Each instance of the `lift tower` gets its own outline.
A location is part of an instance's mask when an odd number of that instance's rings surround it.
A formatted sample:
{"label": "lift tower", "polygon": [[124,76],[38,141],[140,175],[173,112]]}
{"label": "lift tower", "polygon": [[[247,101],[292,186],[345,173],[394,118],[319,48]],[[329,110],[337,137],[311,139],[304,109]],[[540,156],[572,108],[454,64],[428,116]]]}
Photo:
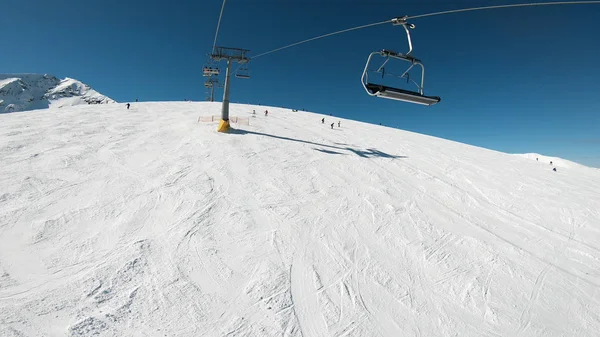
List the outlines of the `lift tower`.
{"label": "lift tower", "polygon": [[230,129],[229,116],[229,107],[230,85],[231,66],[234,61],[240,64],[247,64],[251,60],[246,56],[249,50],[237,48],[215,47],[211,55],[211,59],[218,62],[223,60],[227,60],[227,65],[225,78],[223,102],[222,103],[221,120],[217,131],[222,132],[226,132]]}
{"label": "lift tower", "polygon": [[222,87],[222,86],[219,82],[218,78],[214,77],[209,77],[204,83],[205,88],[207,88],[207,96],[206,100],[210,102],[214,102],[214,93],[215,87],[219,87],[218,88]]}

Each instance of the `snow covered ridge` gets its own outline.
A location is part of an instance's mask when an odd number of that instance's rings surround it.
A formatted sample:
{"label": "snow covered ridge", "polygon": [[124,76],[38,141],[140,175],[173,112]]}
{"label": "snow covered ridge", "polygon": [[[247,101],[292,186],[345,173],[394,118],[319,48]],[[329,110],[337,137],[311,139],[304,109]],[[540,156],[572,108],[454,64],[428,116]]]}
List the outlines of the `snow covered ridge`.
{"label": "snow covered ridge", "polygon": [[206,117],[220,114],[221,103],[134,102],[128,110],[124,104],[87,105],[0,115],[0,336],[88,337],[136,336],[217,337],[388,337],[411,336],[510,337],[599,336],[600,322],[600,171],[581,166],[553,170],[545,162],[424,135],[330,116],[279,108],[230,104],[230,116],[249,119],[248,125],[234,124],[230,135],[216,132],[218,122]]}
{"label": "snow covered ridge", "polygon": [[46,74],[0,74],[0,113],[3,113],[70,106],[85,104],[98,104],[117,103],[108,97],[99,93],[87,85],[75,79],[67,78],[61,80],[54,76]]}

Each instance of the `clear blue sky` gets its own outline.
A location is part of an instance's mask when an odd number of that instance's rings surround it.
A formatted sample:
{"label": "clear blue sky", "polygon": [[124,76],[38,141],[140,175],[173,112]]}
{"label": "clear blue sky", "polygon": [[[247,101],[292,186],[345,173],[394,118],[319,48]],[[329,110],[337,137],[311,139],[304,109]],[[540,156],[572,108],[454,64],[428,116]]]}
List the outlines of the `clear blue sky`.
{"label": "clear blue sky", "polygon": [[[385,48],[405,52],[406,40],[402,27],[384,25],[323,39],[259,58],[251,63],[252,80],[232,80],[232,101],[297,108],[390,126],[511,153],[536,152],[573,160],[600,168],[600,24],[600,4],[506,9],[456,14],[414,20],[414,53],[426,66],[426,94],[442,96],[442,103],[429,107],[368,97],[360,84],[360,78],[368,53]],[[76,78],[120,102],[132,101],[137,97],[142,101],[205,100],[202,67],[212,46],[221,0],[183,1],[132,0],[74,1],[19,0],[2,2],[0,16],[0,31],[4,32],[0,45],[0,73],[35,72]],[[246,48],[254,55],[300,40],[337,30],[380,21],[403,15],[413,15],[451,9],[522,2],[513,0],[500,1],[284,0],[229,0],[226,5],[218,45]]]}

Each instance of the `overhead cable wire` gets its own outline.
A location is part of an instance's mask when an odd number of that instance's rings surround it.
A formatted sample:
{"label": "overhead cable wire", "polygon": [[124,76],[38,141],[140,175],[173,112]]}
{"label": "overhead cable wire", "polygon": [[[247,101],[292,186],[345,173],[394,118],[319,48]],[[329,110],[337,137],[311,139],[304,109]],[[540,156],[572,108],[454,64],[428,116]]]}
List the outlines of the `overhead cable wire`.
{"label": "overhead cable wire", "polygon": [[327,37],[347,32],[351,31],[365,28],[373,26],[380,25],[391,22],[391,20],[388,20],[380,22],[364,25],[346,29],[330,33],[315,37],[288,45],[266,52],[257,55],[252,57],[253,59],[272,53],[285,49],[301,44],[302,44]]}
{"label": "overhead cable wire", "polygon": [[[594,0],[590,1],[568,1],[550,2],[528,3],[515,4],[499,5],[469,8],[443,11],[430,13],[406,17],[406,20],[415,19],[433,16],[449,14],[472,11],[519,7],[540,6],[560,5],[593,4],[600,4],[600,0],[597,1]],[[251,58],[253,59],[302,44],[327,37],[344,33],[361,29],[393,22],[393,20],[387,20],[385,21],[363,25],[342,30],[337,31],[300,41],[262,53]]]}
{"label": "overhead cable wire", "polygon": [[414,19],[433,16],[440,15],[450,14],[463,12],[485,10],[506,8],[519,7],[541,6],[560,5],[590,4],[600,4],[600,1],[560,1],[558,2],[550,2],[528,3],[515,4],[499,5],[489,6],[477,7],[462,9],[444,11],[432,13],[410,16],[406,19]]}
{"label": "overhead cable wire", "polygon": [[226,0],[223,0],[222,6],[219,17],[217,26],[214,40],[213,45],[212,52],[214,53],[216,46],[217,39],[219,31],[221,21],[224,9],[226,2]]}

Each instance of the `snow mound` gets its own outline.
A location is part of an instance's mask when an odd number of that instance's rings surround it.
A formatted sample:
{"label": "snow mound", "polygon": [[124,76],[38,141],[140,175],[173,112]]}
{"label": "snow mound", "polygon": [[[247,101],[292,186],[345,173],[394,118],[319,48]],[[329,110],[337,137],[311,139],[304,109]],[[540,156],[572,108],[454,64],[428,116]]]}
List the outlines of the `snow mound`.
{"label": "snow mound", "polygon": [[[196,122],[220,113],[220,103],[155,103],[133,103],[128,111],[123,104],[87,105],[0,116],[0,335],[15,336],[386,336],[596,336],[600,330],[600,171],[580,166],[556,172],[530,159],[414,133],[323,115],[277,108],[231,104],[231,116],[249,120],[249,125],[234,124],[231,134],[216,133],[217,122]],[[253,109],[270,113],[252,115]]]}
{"label": "snow mound", "polygon": [[98,104],[115,103],[115,101],[101,94],[79,81],[68,78],[61,80],[52,75],[30,74],[0,74],[0,113],[12,112],[52,108],[85,104]]}

